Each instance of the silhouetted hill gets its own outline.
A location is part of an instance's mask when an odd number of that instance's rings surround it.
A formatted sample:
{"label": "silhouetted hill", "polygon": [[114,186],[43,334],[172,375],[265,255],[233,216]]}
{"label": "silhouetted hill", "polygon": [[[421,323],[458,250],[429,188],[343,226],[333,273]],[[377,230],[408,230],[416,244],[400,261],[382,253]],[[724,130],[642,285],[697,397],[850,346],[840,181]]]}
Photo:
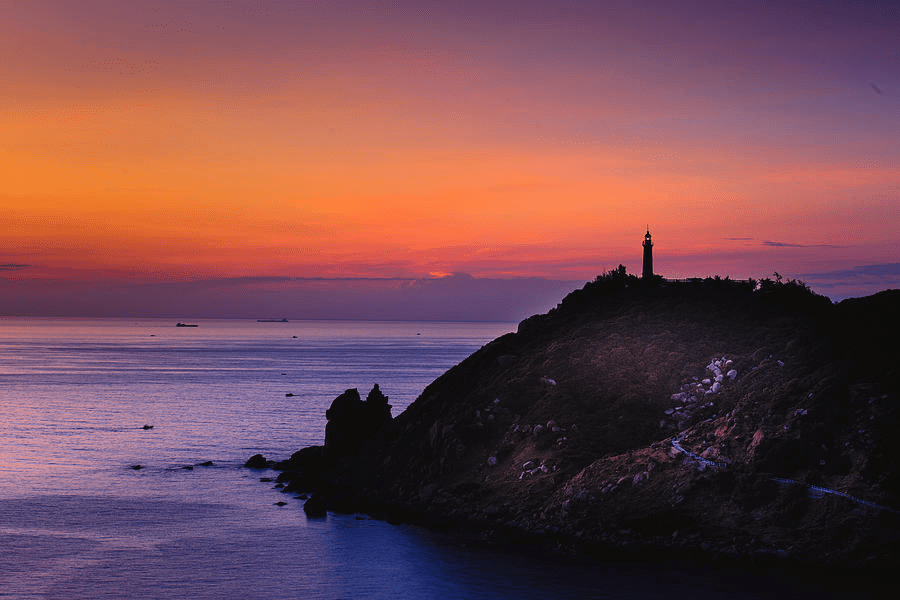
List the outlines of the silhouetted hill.
{"label": "silhouetted hill", "polygon": [[371,435],[357,456],[329,459],[307,451],[280,465],[290,489],[312,491],[332,509],[361,510],[428,521],[475,524],[501,539],[544,535],[564,547],[645,549],[743,556],[783,556],[813,563],[884,566],[897,564],[900,485],[896,445],[900,319],[900,290],[834,304],[796,282],[705,279],[676,282],[636,279],[620,268],[568,295],[553,311],[524,320],[516,332],[496,339],[434,381],[408,409]]}

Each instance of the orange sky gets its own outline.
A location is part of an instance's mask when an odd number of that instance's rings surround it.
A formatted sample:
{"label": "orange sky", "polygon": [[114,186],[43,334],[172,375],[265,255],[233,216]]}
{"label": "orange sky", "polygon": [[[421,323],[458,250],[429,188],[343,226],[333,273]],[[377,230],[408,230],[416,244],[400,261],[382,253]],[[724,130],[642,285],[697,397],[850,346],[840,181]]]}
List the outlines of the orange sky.
{"label": "orange sky", "polygon": [[581,282],[621,263],[638,273],[644,226],[655,234],[657,271],[666,275],[797,276],[834,298],[900,285],[897,207],[900,194],[900,103],[896,48],[897,14],[879,3],[809,5],[801,10],[768,3],[638,3],[496,3],[487,8],[461,3],[343,3],[316,8],[275,0],[268,2],[81,2],[7,3],[0,11],[0,232],[0,274],[5,288],[45,295],[49,284],[173,283],[247,277],[404,278],[417,281],[455,272],[482,278],[530,277]]}

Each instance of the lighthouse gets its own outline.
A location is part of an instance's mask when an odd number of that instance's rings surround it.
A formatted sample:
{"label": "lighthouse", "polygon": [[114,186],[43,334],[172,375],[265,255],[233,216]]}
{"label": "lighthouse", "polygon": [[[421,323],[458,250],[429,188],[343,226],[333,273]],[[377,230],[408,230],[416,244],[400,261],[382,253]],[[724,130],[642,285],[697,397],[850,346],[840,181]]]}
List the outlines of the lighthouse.
{"label": "lighthouse", "polygon": [[643,265],[642,278],[649,279],[653,277],[652,248],[653,245],[651,239],[651,235],[648,227],[643,243]]}

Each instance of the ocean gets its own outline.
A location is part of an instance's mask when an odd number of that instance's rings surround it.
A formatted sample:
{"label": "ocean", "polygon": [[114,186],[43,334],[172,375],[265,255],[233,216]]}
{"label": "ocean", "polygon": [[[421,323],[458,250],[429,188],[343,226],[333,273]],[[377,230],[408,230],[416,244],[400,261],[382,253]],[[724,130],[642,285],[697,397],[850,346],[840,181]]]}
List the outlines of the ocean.
{"label": "ocean", "polygon": [[382,522],[363,515],[329,514],[325,519],[307,519],[300,502],[259,478],[276,474],[242,468],[253,453],[280,460],[302,447],[324,442],[325,411],[338,394],[355,386],[363,396],[378,382],[398,415],[436,377],[497,336],[515,329],[512,323],[365,322],[308,322],[264,323],[236,320],[199,320],[196,327],[175,327],[175,321],[154,319],[69,320],[0,318],[0,598],[308,599],[519,598],[716,598],[831,597],[821,584],[775,574],[760,575],[702,565],[603,563],[479,545],[450,533]]}

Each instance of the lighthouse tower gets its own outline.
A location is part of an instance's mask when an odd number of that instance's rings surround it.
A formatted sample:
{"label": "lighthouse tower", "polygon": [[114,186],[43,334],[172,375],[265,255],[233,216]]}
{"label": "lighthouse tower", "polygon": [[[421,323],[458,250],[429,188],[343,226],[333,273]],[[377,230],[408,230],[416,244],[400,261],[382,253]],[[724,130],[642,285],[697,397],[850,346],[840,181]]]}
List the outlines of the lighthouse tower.
{"label": "lighthouse tower", "polygon": [[651,235],[648,227],[643,243],[643,265],[642,278],[647,279],[652,278],[653,274],[652,251],[652,246]]}

